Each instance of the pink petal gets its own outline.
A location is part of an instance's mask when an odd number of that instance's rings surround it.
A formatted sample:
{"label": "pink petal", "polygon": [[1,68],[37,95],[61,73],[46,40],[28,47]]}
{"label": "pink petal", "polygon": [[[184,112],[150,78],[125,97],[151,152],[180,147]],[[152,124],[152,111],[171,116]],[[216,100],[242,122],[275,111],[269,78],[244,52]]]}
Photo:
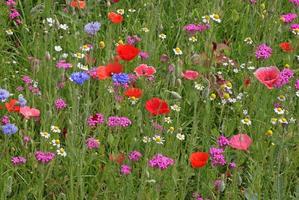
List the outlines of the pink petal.
{"label": "pink petal", "polygon": [[273,89],[274,85],[278,79],[279,77],[280,72],[278,68],[274,66],[270,66],[272,67],[262,67],[258,69],[254,72],[255,77],[263,84],[269,89]]}
{"label": "pink petal", "polygon": [[229,142],[229,145],[233,148],[241,150],[247,150],[250,146],[252,143],[252,139],[246,134],[238,134],[233,136],[232,136]]}

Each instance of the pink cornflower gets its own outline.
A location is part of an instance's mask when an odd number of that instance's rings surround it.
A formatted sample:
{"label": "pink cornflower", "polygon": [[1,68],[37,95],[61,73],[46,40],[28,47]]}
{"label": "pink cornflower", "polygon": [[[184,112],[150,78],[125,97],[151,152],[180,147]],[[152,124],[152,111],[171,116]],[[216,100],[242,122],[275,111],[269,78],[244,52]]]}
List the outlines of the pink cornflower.
{"label": "pink cornflower", "polygon": [[257,59],[266,59],[270,58],[270,57],[272,54],[272,49],[268,46],[266,44],[262,44],[258,46],[255,53]]}
{"label": "pink cornflower", "polygon": [[100,124],[103,124],[104,122],[104,118],[103,114],[99,113],[96,113],[96,114],[89,116],[87,120],[88,125],[93,128]]}
{"label": "pink cornflower", "polygon": [[130,166],[126,165],[121,165],[121,174],[126,175],[127,175],[131,174],[131,170],[132,170]]}
{"label": "pink cornflower", "polygon": [[134,161],[138,161],[142,156],[142,154],[138,151],[133,151],[128,155],[130,156],[128,156],[130,160]]}
{"label": "pink cornflower", "polygon": [[297,18],[297,14],[293,13],[288,13],[283,15],[279,18],[285,23],[290,23]]}
{"label": "pink cornflower", "polygon": [[153,168],[157,168],[161,170],[167,169],[169,167],[174,164],[174,160],[161,154],[156,154],[152,159],[148,161],[149,166]]}
{"label": "pink cornflower", "polygon": [[98,149],[100,144],[99,140],[96,139],[92,137],[90,139],[89,137],[86,141],[86,145],[89,150],[94,149]]}
{"label": "pink cornflower", "polygon": [[61,110],[67,107],[67,105],[65,101],[61,98],[60,98],[56,100],[55,103],[55,107],[57,110]]}
{"label": "pink cornflower", "polygon": [[10,11],[9,18],[10,16],[10,19],[14,20],[16,18],[20,16],[20,14],[16,9],[12,8]]}
{"label": "pink cornflower", "polygon": [[14,166],[25,164],[27,160],[25,160],[27,159],[21,156],[15,156],[17,157],[13,157],[12,156],[11,161]]}
{"label": "pink cornflower", "polygon": [[55,154],[51,152],[47,152],[37,151],[35,153],[35,157],[37,161],[43,164],[47,164],[48,163],[55,158]]}
{"label": "pink cornflower", "polygon": [[7,6],[12,7],[16,6],[16,4],[15,0],[7,0],[6,3]]}

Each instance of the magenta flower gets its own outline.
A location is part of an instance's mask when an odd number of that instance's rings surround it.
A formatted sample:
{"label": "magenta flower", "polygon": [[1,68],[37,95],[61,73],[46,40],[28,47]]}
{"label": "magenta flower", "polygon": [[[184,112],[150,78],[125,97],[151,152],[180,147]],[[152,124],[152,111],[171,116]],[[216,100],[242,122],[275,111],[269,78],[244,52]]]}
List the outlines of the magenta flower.
{"label": "magenta flower", "polygon": [[227,146],[228,144],[229,146],[229,142],[228,138],[224,137],[226,136],[221,135],[220,138],[219,136],[217,140],[218,146],[223,148]]}
{"label": "magenta flower", "polygon": [[86,141],[86,145],[89,150],[94,149],[98,149],[100,144],[99,140],[96,139],[92,137],[93,138],[88,138]]}
{"label": "magenta flower", "polygon": [[296,19],[297,18],[297,14],[293,13],[289,13],[285,14],[280,17],[283,22],[286,23],[290,23]]}
{"label": "magenta flower", "polygon": [[219,166],[223,166],[227,163],[226,162],[224,155],[223,156],[224,150],[220,148],[216,148],[212,147],[211,149],[210,147],[210,154],[212,162],[212,166],[214,167]]}
{"label": "magenta flower", "polygon": [[161,154],[156,154],[152,159],[148,161],[149,166],[153,168],[157,168],[161,170],[162,170],[166,169],[174,164],[174,160]]}
{"label": "magenta flower", "polygon": [[267,59],[271,57],[272,53],[272,49],[268,46],[266,44],[262,44],[258,46],[255,53],[257,59]]}
{"label": "magenta flower", "polygon": [[131,120],[126,117],[124,117],[112,116],[108,118],[108,126],[111,127],[127,127],[132,124]]}
{"label": "magenta flower", "polygon": [[103,114],[99,113],[95,113],[97,114],[88,117],[87,122],[89,126],[93,128],[96,127],[96,126],[104,123],[104,118]]}
{"label": "magenta flower", "polygon": [[67,105],[63,99],[61,98],[60,98],[56,100],[55,103],[55,107],[57,110],[61,110],[67,107]]}
{"label": "magenta flower", "polygon": [[2,125],[5,125],[10,123],[9,117],[6,115],[4,115],[1,120]]}
{"label": "magenta flower", "polygon": [[299,7],[299,0],[289,0],[289,2],[298,7]]}
{"label": "magenta flower", "polygon": [[48,152],[36,151],[35,156],[36,160],[41,163],[43,164],[47,164],[48,163],[55,158],[55,154],[51,152]]}
{"label": "magenta flower", "polygon": [[280,72],[279,77],[275,84],[276,89],[277,88],[280,88],[285,85],[289,83],[290,79],[294,76],[294,74],[293,70],[286,68],[284,69]]}
{"label": "magenta flower", "polygon": [[138,151],[133,151],[128,155],[130,156],[128,156],[131,161],[138,161],[142,156],[142,154]]}
{"label": "magenta flower", "polygon": [[131,174],[131,170],[132,170],[130,166],[126,165],[121,165],[121,174],[126,175],[127,175]]}
{"label": "magenta flower", "polygon": [[27,159],[21,156],[15,156],[17,157],[13,157],[12,156],[11,161],[14,166],[25,164],[27,160],[25,160]]}
{"label": "magenta flower", "polygon": [[68,63],[64,60],[60,60],[56,63],[56,67],[59,68],[68,69],[72,67],[72,64],[70,63]]}
{"label": "magenta flower", "polygon": [[299,90],[299,79],[297,80],[296,81],[295,86],[296,90]]}

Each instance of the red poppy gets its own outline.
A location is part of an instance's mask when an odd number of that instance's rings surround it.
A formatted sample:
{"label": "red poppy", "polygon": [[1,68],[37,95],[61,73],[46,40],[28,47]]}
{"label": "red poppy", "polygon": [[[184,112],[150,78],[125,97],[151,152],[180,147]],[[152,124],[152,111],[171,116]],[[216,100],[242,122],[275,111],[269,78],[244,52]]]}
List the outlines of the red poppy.
{"label": "red poppy", "polygon": [[197,71],[189,70],[185,70],[187,71],[182,72],[182,77],[188,80],[194,80],[198,78],[199,74]]}
{"label": "red poppy", "polygon": [[20,106],[17,105],[18,100],[16,99],[11,99],[9,102],[5,103],[5,106],[9,113],[10,112],[19,112],[20,110]]}
{"label": "red poppy", "polygon": [[110,76],[115,73],[121,73],[123,70],[123,66],[119,63],[117,62],[119,61],[115,61],[111,63],[109,63],[106,67],[106,73]]}
{"label": "red poppy", "polygon": [[122,22],[123,20],[123,16],[119,14],[113,12],[109,12],[108,15],[109,20],[113,23],[118,24]]}
{"label": "red poppy", "polygon": [[139,66],[135,68],[134,72],[135,72],[137,76],[151,76],[155,74],[156,73],[156,69],[154,67],[146,65],[147,64],[143,64],[139,65]]}
{"label": "red poppy", "polygon": [[83,9],[86,7],[86,2],[83,0],[74,0],[70,2],[70,6],[74,8]]}
{"label": "red poppy", "polygon": [[120,153],[117,155],[110,154],[109,156],[109,160],[114,161],[112,162],[116,162],[121,165],[125,159],[125,154],[124,153]]}
{"label": "red poppy", "polygon": [[130,61],[132,60],[139,54],[140,50],[132,45],[126,44],[124,45],[118,45],[116,51],[119,56],[122,60]]}
{"label": "red poppy", "polygon": [[293,51],[294,50],[291,45],[291,43],[287,42],[283,42],[279,44],[279,45],[283,52],[289,53]]}
{"label": "red poppy", "polygon": [[109,75],[106,70],[106,67],[104,66],[99,66],[96,71],[96,72],[98,79],[103,80],[109,77]]}
{"label": "red poppy", "polygon": [[262,67],[257,69],[254,73],[255,77],[263,84],[269,89],[273,89],[275,84],[279,78],[280,72],[278,68],[274,66],[269,66],[271,67]]}
{"label": "red poppy", "polygon": [[146,110],[150,112],[153,115],[157,115],[166,114],[170,112],[169,106],[168,106],[167,102],[159,98],[154,97],[154,98],[151,99],[146,102],[146,107],[145,105]]}
{"label": "red poppy", "polygon": [[124,94],[126,95],[124,96],[131,97],[139,98],[141,97],[143,92],[142,91],[141,89],[137,88],[130,88],[126,90]]}
{"label": "red poppy", "polygon": [[190,163],[193,168],[199,168],[204,167],[207,163],[209,156],[209,154],[205,152],[195,152],[191,154],[189,159]]}

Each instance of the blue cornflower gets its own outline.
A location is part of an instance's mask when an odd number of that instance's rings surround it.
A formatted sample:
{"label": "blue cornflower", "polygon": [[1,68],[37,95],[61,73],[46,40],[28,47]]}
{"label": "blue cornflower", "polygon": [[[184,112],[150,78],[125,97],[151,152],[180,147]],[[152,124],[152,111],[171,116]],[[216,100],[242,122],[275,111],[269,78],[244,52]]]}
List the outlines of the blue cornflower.
{"label": "blue cornflower", "polygon": [[90,77],[87,73],[83,72],[75,72],[71,74],[70,80],[74,82],[79,85],[83,85],[84,82],[90,78]]}
{"label": "blue cornflower", "polygon": [[2,128],[1,126],[3,134],[10,135],[15,134],[18,130],[18,128],[13,124],[5,124],[7,125],[3,125]]}
{"label": "blue cornflower", "polygon": [[3,89],[0,88],[0,101],[4,102],[4,101],[8,100],[7,99],[10,95],[10,94],[7,90]]}
{"label": "blue cornflower", "polygon": [[128,83],[129,81],[129,75],[125,73],[120,73],[116,74],[113,74],[112,79],[114,83],[123,84],[123,85]]}
{"label": "blue cornflower", "polygon": [[101,25],[99,22],[91,22],[87,24],[84,26],[84,31],[89,34],[91,35],[95,35],[100,29]]}
{"label": "blue cornflower", "polygon": [[24,95],[19,95],[18,100],[18,104],[22,107],[26,106],[27,102],[27,100],[22,96]]}

